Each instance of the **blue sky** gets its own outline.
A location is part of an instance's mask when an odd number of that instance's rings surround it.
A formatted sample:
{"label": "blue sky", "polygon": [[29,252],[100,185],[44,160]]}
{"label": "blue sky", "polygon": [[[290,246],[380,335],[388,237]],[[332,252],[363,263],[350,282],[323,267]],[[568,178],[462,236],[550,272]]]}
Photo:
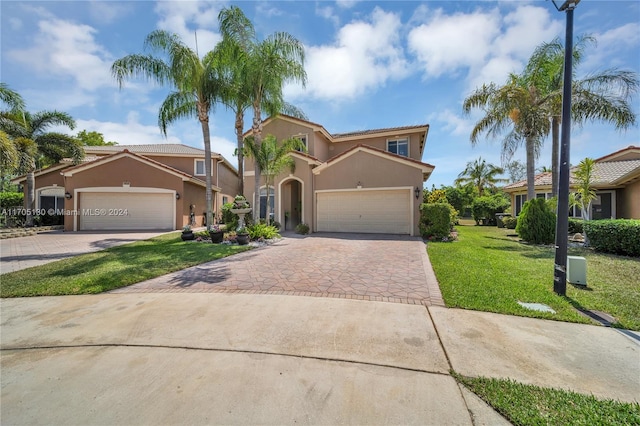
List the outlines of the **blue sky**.
{"label": "blue sky", "polygon": [[[113,61],[128,54],[142,52],[144,36],[158,28],[177,33],[194,48],[196,31],[201,56],[220,40],[216,19],[220,9],[232,3],[241,7],[263,37],[275,31],[288,31],[306,45],[308,87],[286,86],[286,100],[302,108],[311,121],[318,122],[331,133],[428,123],[430,128],[423,160],[437,166],[426,186],[451,184],[466,163],[481,156],[494,164],[500,164],[500,140],[482,140],[473,148],[468,136],[480,113],[464,116],[461,107],[463,99],[484,82],[504,83],[508,72],[519,72],[535,47],[558,36],[564,41],[565,14],[556,11],[550,1],[265,1],[218,2],[192,1],[170,2],[134,1],[1,1],[0,6],[1,47],[0,80],[22,94],[30,111],[55,109],[67,112],[77,120],[77,130],[98,131],[121,144],[182,143],[202,148],[201,130],[195,119],[183,121],[170,128],[168,138],[162,136],[157,125],[158,106],[169,91],[144,81],[132,81],[119,91],[109,72]],[[581,1],[575,12],[575,35],[590,34],[596,37],[599,45],[591,47],[577,70],[578,77],[614,66],[640,72],[640,1]],[[574,165],[586,156],[596,158],[630,145],[640,145],[640,132],[638,126],[620,134],[607,124],[589,123],[572,129],[571,161]],[[220,105],[211,117],[212,149],[234,161],[233,116]],[[550,167],[550,140],[546,141],[537,164]],[[638,95],[632,100],[635,113],[640,112]],[[524,160],[524,149],[515,158]]]}

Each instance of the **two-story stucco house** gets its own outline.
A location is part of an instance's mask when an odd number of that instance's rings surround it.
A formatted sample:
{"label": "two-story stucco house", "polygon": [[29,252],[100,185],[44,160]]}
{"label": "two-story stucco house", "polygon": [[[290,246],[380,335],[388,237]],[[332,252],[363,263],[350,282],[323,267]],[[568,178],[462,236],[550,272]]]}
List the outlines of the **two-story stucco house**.
{"label": "two-story stucco house", "polygon": [[[86,157],[82,164],[76,165],[64,161],[35,173],[35,211],[47,211],[52,209],[58,213],[64,212],[64,231],[95,230],[172,230],[179,229],[188,224],[203,226],[205,207],[205,186],[204,150],[178,144],[90,146],[85,147]],[[212,183],[214,212],[218,213],[223,203],[232,199],[237,192],[237,170],[219,154],[212,153]],[[22,176],[12,182],[25,185],[26,177]]]}
{"label": "two-story stucco house", "polygon": [[[279,140],[295,137],[301,139],[307,147],[307,152],[291,152],[295,162],[295,171],[277,176],[270,198],[275,219],[289,230],[301,223],[308,224],[312,232],[338,232],[381,233],[419,235],[419,206],[422,201],[423,184],[434,170],[434,166],[421,161],[429,128],[427,124],[423,125],[378,129],[336,134],[330,133],[320,124],[284,115],[267,118],[263,123],[263,135],[273,134]],[[249,199],[253,199],[254,193],[255,166],[248,158],[245,162],[244,183],[244,194]],[[261,217],[265,217],[266,189],[264,182],[260,192],[261,200]]]}

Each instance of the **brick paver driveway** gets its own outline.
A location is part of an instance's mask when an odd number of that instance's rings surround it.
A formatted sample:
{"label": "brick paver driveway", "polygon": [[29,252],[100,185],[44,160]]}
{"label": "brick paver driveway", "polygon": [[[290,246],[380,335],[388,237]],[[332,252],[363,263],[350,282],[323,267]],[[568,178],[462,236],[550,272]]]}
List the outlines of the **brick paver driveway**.
{"label": "brick paver driveway", "polygon": [[332,297],[431,305],[443,305],[441,294],[427,256],[424,243],[416,237],[355,234],[330,234],[322,233],[304,237],[295,235],[285,237],[278,243],[200,265],[117,290],[112,293],[135,292],[228,292],[301,295],[309,296]]}

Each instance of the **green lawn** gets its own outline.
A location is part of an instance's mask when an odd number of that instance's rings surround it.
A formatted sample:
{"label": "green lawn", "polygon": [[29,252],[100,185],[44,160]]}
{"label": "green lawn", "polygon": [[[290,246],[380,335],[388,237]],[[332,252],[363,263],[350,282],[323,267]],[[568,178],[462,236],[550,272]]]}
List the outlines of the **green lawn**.
{"label": "green lawn", "polygon": [[636,403],[625,403],[612,400],[606,400],[598,399],[590,395],[585,395],[573,392],[521,384],[510,380],[479,378],[469,378],[454,374],[454,377],[515,425],[636,425],[640,424],[640,406]]}
{"label": "green lawn", "polygon": [[[428,253],[440,285],[446,306],[501,313],[585,323],[591,322],[576,312],[574,306],[606,312],[617,319],[615,326],[640,331],[640,259],[595,253],[591,250],[569,248],[569,255],[584,256],[587,261],[587,289],[567,285],[567,297],[560,297],[553,292],[554,249],[550,247],[534,246],[518,242],[514,230],[483,226],[462,225],[457,227],[459,240],[451,243],[428,243]],[[528,310],[518,305],[517,301],[543,303],[552,307],[556,314]]]}
{"label": "green lawn", "polygon": [[7,274],[0,275],[0,297],[44,296],[53,295],[94,294],[126,286],[199,264],[224,257],[250,249],[249,246],[187,242],[180,240],[180,233],[172,233],[145,240],[71,258]]}

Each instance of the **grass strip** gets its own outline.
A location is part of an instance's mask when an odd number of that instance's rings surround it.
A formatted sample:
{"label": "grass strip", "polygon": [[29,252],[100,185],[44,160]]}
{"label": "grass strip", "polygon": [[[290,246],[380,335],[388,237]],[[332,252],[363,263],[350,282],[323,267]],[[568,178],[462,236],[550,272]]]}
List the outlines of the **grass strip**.
{"label": "grass strip", "polygon": [[[553,293],[554,248],[549,246],[535,246],[519,242],[513,231],[494,227],[461,225],[457,227],[459,240],[451,243],[429,242],[427,250],[447,306],[515,315],[584,323],[592,322],[576,312],[575,308],[598,310],[612,315],[617,321],[613,326],[640,331],[640,259],[596,253],[592,250],[570,248],[569,255],[585,257],[587,262],[587,288],[582,288],[568,284],[566,298]],[[518,302],[543,303],[554,309],[556,313],[547,313],[524,309]]]}
{"label": "grass strip", "polygon": [[477,378],[466,377],[453,373],[457,381],[461,383],[477,395],[515,425],[529,426],[534,425],[640,425],[640,405],[636,403],[627,403],[609,399],[599,399],[591,395],[585,395],[570,391],[541,387],[518,383],[509,379]]}
{"label": "grass strip", "polygon": [[189,267],[235,254],[249,249],[252,247],[223,244],[211,244],[181,241],[179,233],[169,233],[149,239],[111,248],[98,252],[85,254],[35,267],[0,275],[0,297],[50,296],[55,295],[95,294],[126,286]]}

